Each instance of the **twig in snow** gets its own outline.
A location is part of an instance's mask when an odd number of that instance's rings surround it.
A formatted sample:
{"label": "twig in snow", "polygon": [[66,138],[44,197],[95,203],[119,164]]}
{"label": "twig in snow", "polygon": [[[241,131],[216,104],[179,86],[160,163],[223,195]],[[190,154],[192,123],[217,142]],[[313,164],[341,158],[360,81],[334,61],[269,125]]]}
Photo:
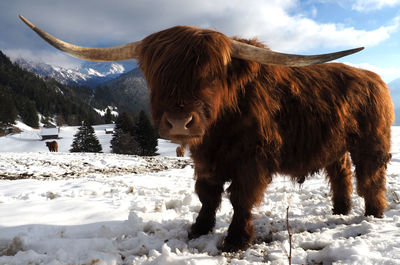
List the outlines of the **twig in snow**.
{"label": "twig in snow", "polygon": [[398,204],[400,203],[400,201],[399,197],[395,191],[392,191],[392,192],[394,196],[395,197],[394,202]]}
{"label": "twig in snow", "polygon": [[292,234],[290,230],[289,221],[289,207],[288,205],[287,210],[286,221],[288,234],[289,236],[289,253],[287,254],[288,258],[289,265],[293,264],[292,263]]}

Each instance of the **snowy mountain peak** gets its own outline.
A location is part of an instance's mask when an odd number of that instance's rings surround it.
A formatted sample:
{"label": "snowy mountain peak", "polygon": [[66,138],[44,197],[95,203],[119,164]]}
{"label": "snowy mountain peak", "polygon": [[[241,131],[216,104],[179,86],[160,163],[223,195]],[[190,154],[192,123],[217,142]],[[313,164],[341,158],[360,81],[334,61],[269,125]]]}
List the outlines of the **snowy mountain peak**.
{"label": "snowy mountain peak", "polygon": [[67,69],[59,66],[55,66],[40,62],[36,62],[27,60],[19,58],[14,61],[21,67],[26,70],[34,73],[41,77],[48,77],[53,78],[59,82],[65,84],[78,84],[87,81],[91,77],[75,69]]}
{"label": "snowy mountain peak", "polygon": [[135,61],[114,62],[106,63],[86,62],[76,69],[69,69],[40,62],[30,61],[20,58],[14,60],[21,68],[34,73],[41,77],[48,77],[53,78],[59,82],[65,84],[85,85],[94,87],[115,78],[124,73],[131,70],[137,66]]}
{"label": "snowy mountain peak", "polygon": [[81,65],[80,70],[80,71],[89,75],[104,77],[109,76],[118,76],[121,74],[133,69],[136,65],[135,65],[131,63],[125,63],[125,65],[118,63],[113,62],[107,63],[86,62]]}
{"label": "snowy mountain peak", "polygon": [[388,84],[389,87],[393,90],[400,90],[400,78],[398,78],[394,80],[389,83]]}

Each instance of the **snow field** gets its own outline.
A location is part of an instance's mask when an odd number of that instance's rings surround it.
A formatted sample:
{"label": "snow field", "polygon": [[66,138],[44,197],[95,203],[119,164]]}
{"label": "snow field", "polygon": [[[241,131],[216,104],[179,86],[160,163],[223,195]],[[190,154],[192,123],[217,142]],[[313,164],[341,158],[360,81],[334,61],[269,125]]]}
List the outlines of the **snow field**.
{"label": "snow field", "polygon": [[286,253],[289,248],[286,220],[286,209],[289,205],[289,221],[293,237],[292,264],[400,264],[400,132],[400,128],[393,126],[393,157],[387,172],[387,195],[389,206],[383,219],[364,217],[364,201],[354,191],[352,196],[353,208],[348,216],[331,215],[330,191],[323,172],[307,179],[302,186],[292,183],[288,177],[276,176],[266,192],[262,203],[254,209],[255,243],[248,250],[235,253],[221,253],[217,248],[226,234],[233,212],[228,197],[224,195],[221,207],[217,214],[216,226],[213,233],[188,241],[187,234],[200,209],[201,205],[194,191],[194,184],[192,163],[190,159],[173,157],[176,146],[165,141],[161,142],[159,151],[163,156],[151,158],[110,154],[60,153],[39,152],[25,148],[26,152],[0,152],[0,264],[213,264],[288,264]]}

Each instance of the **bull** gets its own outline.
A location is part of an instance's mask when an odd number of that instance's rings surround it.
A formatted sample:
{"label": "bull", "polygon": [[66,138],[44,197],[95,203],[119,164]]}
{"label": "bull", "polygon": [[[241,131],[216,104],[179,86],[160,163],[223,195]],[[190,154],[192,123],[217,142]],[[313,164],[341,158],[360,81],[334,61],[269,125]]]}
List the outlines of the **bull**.
{"label": "bull", "polygon": [[176,156],[179,157],[184,157],[185,155],[186,146],[182,144],[181,143],[178,147],[177,145],[176,152]]}
{"label": "bull", "polygon": [[351,208],[352,179],[351,164],[355,166],[358,194],[365,199],[365,214],[381,218],[387,204],[385,177],[386,166],[390,159],[390,145],[391,125],[394,119],[393,107],[388,88],[377,74],[339,63],[325,63],[361,50],[360,48],[328,54],[304,56],[274,52],[256,40],[230,38],[217,31],[186,26],[177,26],[152,34],[141,40],[123,45],[104,48],[87,48],[73,45],[55,38],[21,17],[24,22],[54,47],[78,58],[94,61],[112,61],[136,58],[148,82],[153,122],[158,127],[160,135],[177,143],[189,146],[196,178],[195,190],[202,204],[199,214],[189,233],[189,238],[195,238],[213,231],[216,219],[216,212],[220,205],[225,182],[230,182],[228,193],[234,212],[227,236],[221,246],[222,250],[231,251],[248,248],[254,237],[251,209],[262,200],[265,190],[276,174],[286,174],[296,181],[303,182],[306,176],[324,170],[329,180],[334,214],[348,214]]}
{"label": "bull", "polygon": [[45,143],[48,148],[50,152],[58,152],[58,145],[57,141],[49,141],[45,142]]}

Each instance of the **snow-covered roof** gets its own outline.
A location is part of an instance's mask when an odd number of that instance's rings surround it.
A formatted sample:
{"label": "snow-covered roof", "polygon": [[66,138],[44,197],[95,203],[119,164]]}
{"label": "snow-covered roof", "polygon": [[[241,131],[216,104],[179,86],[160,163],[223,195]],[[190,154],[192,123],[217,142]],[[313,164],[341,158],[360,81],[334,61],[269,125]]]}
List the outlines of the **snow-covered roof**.
{"label": "snow-covered roof", "polygon": [[49,135],[58,135],[59,131],[58,132],[58,128],[41,128],[40,133],[40,135],[44,136]]}

